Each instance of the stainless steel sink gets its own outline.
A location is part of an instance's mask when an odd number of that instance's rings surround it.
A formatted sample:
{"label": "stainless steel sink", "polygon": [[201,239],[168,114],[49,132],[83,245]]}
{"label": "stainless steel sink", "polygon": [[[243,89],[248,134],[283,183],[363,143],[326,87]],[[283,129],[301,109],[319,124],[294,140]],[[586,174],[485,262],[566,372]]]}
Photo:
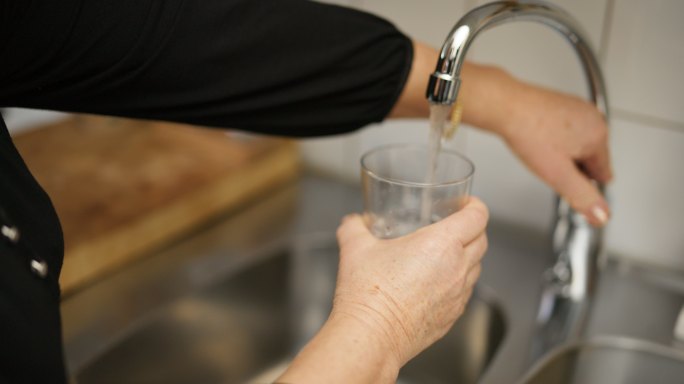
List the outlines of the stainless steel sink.
{"label": "stainless steel sink", "polygon": [[[337,262],[337,247],[332,233],[304,236],[294,244],[211,285],[176,300],[137,326],[76,374],[78,383],[236,383],[256,380],[264,382],[274,379],[292,356],[318,329],[329,313],[335,281]],[[405,367],[401,372],[400,383],[475,383],[495,353],[504,336],[506,323],[499,307],[480,290],[458,323],[447,336]]]}
{"label": "stainless steel sink", "polygon": [[654,343],[628,338],[612,337],[586,341],[565,346],[551,353],[533,368],[531,372],[521,383],[528,384],[573,384],[590,383],[613,384],[641,384],[646,383],[669,384],[681,384],[684,380],[684,352]]}
{"label": "stainless steel sink", "polygon": [[[362,209],[358,187],[319,177],[308,176],[252,206],[222,218],[173,244],[77,293],[64,298],[61,305],[66,359],[71,378],[80,383],[265,383],[277,376],[328,315],[337,262],[337,251],[333,235],[343,215]],[[446,337],[403,368],[399,383],[456,383],[509,384],[526,377],[529,383],[681,383],[683,345],[674,342],[672,331],[684,301],[681,275],[673,275],[664,280],[662,273],[610,259],[604,268],[584,336],[573,344],[563,346],[538,362],[530,358],[536,312],[540,297],[540,277],[548,265],[551,248],[546,234],[513,223],[491,220],[488,230],[490,243],[477,292],[463,317]],[[598,343],[608,337],[641,341],[630,344]],[[643,379],[629,382],[631,376]]]}

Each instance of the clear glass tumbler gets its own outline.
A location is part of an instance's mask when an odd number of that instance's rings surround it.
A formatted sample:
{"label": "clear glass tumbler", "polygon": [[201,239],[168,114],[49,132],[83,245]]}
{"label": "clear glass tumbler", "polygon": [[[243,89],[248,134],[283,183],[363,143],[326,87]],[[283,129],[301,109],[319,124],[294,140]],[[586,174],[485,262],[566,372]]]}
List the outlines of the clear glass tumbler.
{"label": "clear glass tumbler", "polygon": [[364,204],[364,214],[367,226],[377,238],[392,238],[402,236],[435,222],[459,210],[464,204],[470,192],[474,171],[474,165],[470,160],[454,151],[443,149],[437,153],[432,177],[430,176],[433,160],[428,146],[412,145],[388,145],[371,150],[361,157],[361,161]]}

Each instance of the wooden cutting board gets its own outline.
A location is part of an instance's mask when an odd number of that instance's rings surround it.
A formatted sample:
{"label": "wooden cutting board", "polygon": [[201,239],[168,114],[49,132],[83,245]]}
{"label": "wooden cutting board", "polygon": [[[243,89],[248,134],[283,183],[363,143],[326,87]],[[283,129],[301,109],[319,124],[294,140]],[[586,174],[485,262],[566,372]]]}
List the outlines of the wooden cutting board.
{"label": "wooden cutting board", "polygon": [[298,152],[295,143],[283,139],[249,136],[213,129],[204,129],[174,124],[88,116],[77,116],[14,137],[14,142],[32,172],[51,198],[62,224],[65,238],[65,258],[60,280],[63,292],[68,293],[175,238],[211,218],[243,204],[295,177],[298,172]]}

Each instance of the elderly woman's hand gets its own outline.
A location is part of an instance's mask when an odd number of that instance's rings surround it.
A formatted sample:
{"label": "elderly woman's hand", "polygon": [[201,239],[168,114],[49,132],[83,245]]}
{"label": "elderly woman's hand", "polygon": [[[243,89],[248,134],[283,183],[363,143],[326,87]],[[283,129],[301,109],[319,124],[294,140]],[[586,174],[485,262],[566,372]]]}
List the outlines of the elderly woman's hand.
{"label": "elderly woman's hand", "polygon": [[529,168],[567,200],[574,209],[581,213],[593,224],[599,226],[604,225],[609,217],[609,208],[604,198],[591,179],[606,183],[613,178],[608,145],[608,130],[604,118],[594,105],[573,96],[533,86],[513,80],[509,80],[512,100],[506,109],[508,117],[503,119],[499,125],[499,133],[508,145]]}
{"label": "elderly woman's hand", "polygon": [[592,180],[607,183],[613,178],[608,146],[608,130],[604,118],[595,106],[574,96],[546,89],[519,81],[498,68],[468,64],[464,68],[461,89],[464,121],[499,135],[525,164],[532,171],[569,202],[573,208],[584,215],[591,224],[601,226],[606,223],[610,215],[609,207]]}
{"label": "elderly woman's hand", "polygon": [[394,382],[401,366],[444,335],[463,312],[480,272],[480,263],[487,246],[485,228],[488,218],[487,208],[476,198],[471,198],[469,203],[460,211],[438,222],[401,238],[382,240],[372,236],[358,214],[346,218],[337,233],[341,249],[337,286],[332,313],[323,328],[299,355],[278,382],[307,383],[365,383]]}

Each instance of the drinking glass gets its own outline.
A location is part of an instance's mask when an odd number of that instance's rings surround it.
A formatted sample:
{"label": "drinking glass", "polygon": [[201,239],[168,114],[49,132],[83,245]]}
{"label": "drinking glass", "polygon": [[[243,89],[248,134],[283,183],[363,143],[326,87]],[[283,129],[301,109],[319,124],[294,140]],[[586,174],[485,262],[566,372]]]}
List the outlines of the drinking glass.
{"label": "drinking glass", "polygon": [[392,238],[405,235],[425,226],[440,220],[457,211],[464,205],[470,192],[474,171],[474,164],[465,157],[454,151],[443,149],[434,154],[427,145],[390,145],[373,149],[361,157],[362,183],[364,202],[364,217],[367,225],[374,236],[381,238]]}

